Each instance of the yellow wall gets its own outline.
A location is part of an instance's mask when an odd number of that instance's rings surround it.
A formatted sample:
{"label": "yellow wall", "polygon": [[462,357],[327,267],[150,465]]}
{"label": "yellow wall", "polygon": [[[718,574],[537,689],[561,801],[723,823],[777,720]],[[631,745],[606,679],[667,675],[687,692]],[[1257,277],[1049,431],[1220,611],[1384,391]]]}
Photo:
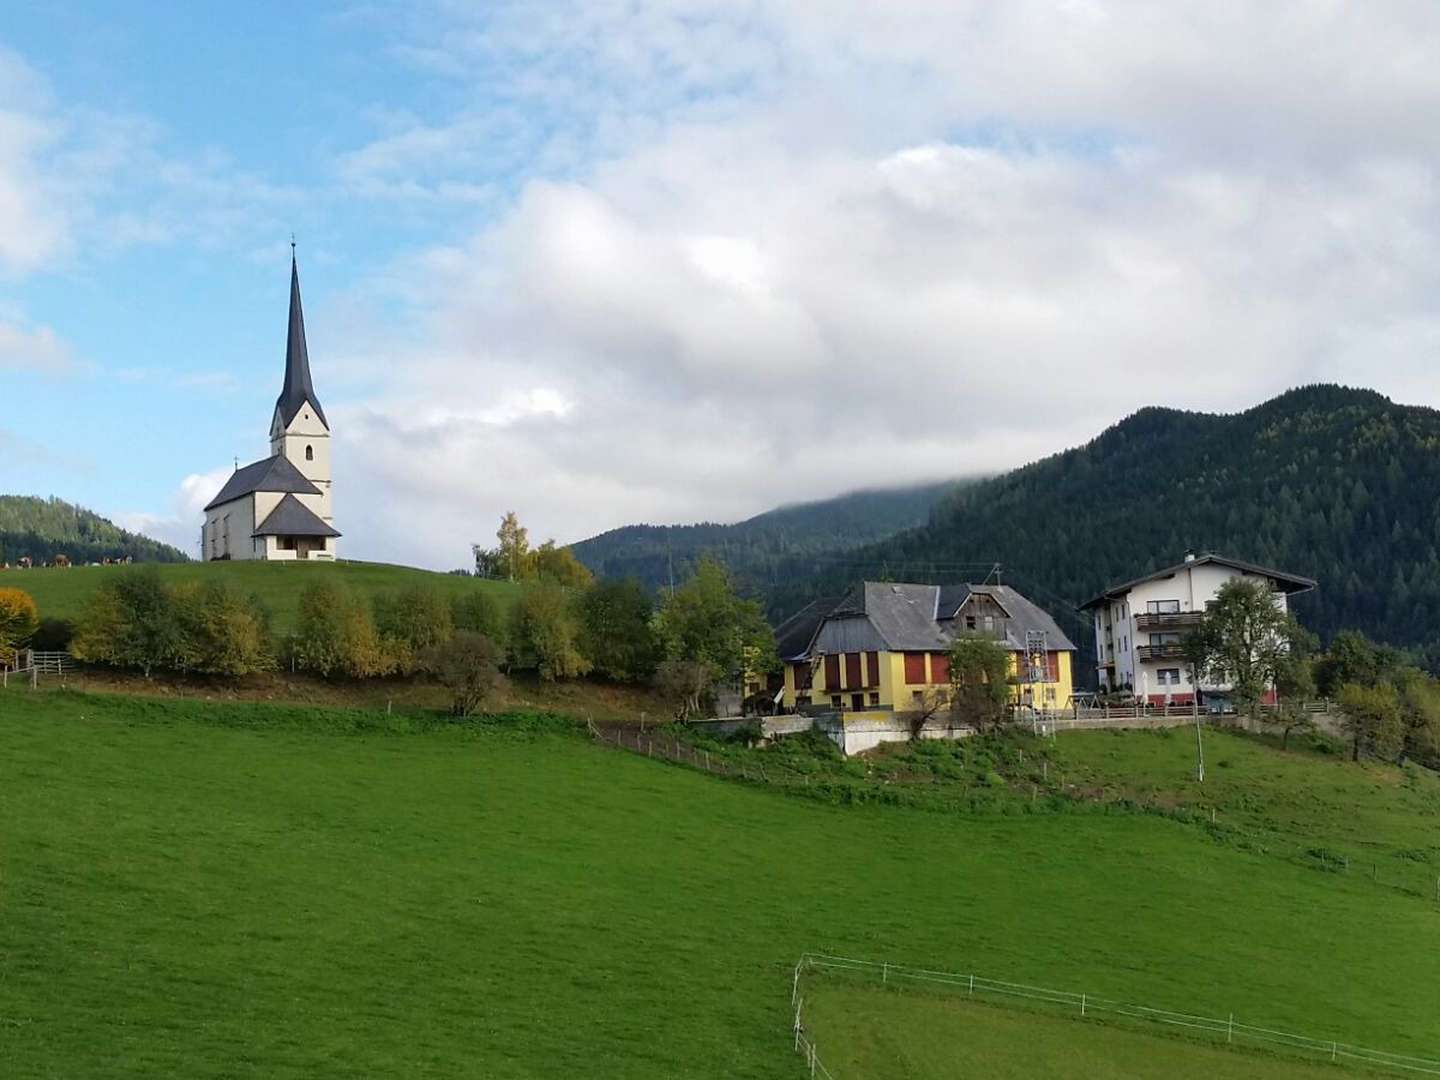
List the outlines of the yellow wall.
{"label": "yellow wall", "polygon": [[[879,688],[867,687],[864,691],[868,708],[888,708],[901,711],[913,708],[915,691],[924,692],[935,687],[935,683],[906,683],[904,673],[904,653],[882,651],[879,655]],[[1057,661],[1058,677],[1057,681],[1033,684],[1034,693],[1033,704],[1042,709],[1064,709],[1070,707],[1073,690],[1071,652],[1058,652]],[[815,667],[810,695],[812,705],[828,707],[832,694],[841,694],[841,708],[850,709],[850,694],[860,691],[842,687],[831,688],[826,685],[823,662]],[[794,710],[798,694],[795,679],[795,664],[786,662],[783,704],[788,709]],[[1011,673],[1018,672],[1019,653],[1011,653]],[[1014,689],[1014,702],[1021,703],[1024,687],[1017,685]],[[869,694],[878,688],[879,704],[869,705]],[[932,678],[931,657],[926,653],[926,676]],[[841,656],[841,683],[844,681],[844,660]]]}

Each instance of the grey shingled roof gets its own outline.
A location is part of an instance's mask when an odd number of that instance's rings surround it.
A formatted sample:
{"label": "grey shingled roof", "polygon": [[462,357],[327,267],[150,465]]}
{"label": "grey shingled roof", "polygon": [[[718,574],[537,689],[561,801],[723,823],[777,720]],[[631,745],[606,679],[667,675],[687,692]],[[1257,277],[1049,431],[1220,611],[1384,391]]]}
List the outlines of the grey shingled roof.
{"label": "grey shingled roof", "polygon": [[1197,556],[1192,560],[1161,569],[1121,584],[1113,586],[1081,605],[1079,610],[1087,610],[1108,600],[1118,598],[1141,584],[1170,577],[1190,567],[1208,564],[1226,566],[1247,573],[1272,579],[1284,593],[1290,594],[1308,591],[1317,587],[1317,582],[1310,578],[1281,571],[1245,561],[1211,553],[1206,553]]}
{"label": "grey shingled roof", "polygon": [[305,536],[340,537],[340,533],[327,524],[292,494],[286,494],[255,532],[254,536],[278,535],[285,536]]}
{"label": "grey shingled roof", "polygon": [[782,622],[774,631],[779,657],[783,660],[792,660],[805,656],[818,627],[839,602],[835,597],[814,600]]}
{"label": "grey shingled roof", "polygon": [[[1044,631],[1049,651],[1071,651],[1076,647],[1047,613],[1010,586],[961,585],[943,586],[868,581],[856,586],[847,596],[817,618],[817,609],[823,612],[823,604],[811,605],[780,626],[785,638],[782,658],[795,659],[820,652],[831,653],[870,651],[935,651],[948,649],[954,638],[952,619],[971,595],[991,595],[1007,613],[1006,647],[1023,651],[1027,630]],[[806,625],[819,622],[805,646],[797,644]]]}
{"label": "grey shingled roof", "polygon": [[276,403],[276,409],[283,427],[288,427],[303,406],[308,402],[328,431],[328,423],[314,390],[310,371],[298,277],[298,268],[292,253],[292,273],[286,355],[286,368],[284,385]]}
{"label": "grey shingled roof", "polygon": [[213,500],[203,508],[208,510],[257,491],[311,494],[321,494],[320,490],[302,475],[294,465],[282,455],[275,455],[236,470]]}

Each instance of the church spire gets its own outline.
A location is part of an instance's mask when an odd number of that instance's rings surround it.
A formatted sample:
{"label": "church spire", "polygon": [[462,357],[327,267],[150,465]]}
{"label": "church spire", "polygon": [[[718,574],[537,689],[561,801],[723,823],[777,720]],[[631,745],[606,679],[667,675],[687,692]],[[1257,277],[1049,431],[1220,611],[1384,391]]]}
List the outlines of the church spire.
{"label": "church spire", "polygon": [[292,237],[292,269],[284,387],[275,404],[280,428],[288,428],[303,405],[308,403],[328,430],[328,424],[313,387],[308,359],[294,242]]}

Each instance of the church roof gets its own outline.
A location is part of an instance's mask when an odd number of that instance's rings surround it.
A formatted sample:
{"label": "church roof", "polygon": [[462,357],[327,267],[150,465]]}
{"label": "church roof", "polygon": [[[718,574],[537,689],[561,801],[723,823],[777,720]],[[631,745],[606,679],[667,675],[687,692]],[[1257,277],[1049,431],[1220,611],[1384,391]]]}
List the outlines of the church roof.
{"label": "church roof", "polygon": [[278,535],[287,536],[309,536],[340,537],[340,533],[327,524],[292,494],[287,494],[254,532],[254,536]]}
{"label": "church roof", "polygon": [[309,404],[328,430],[328,423],[314,390],[309,364],[296,262],[292,253],[292,271],[286,356],[285,384],[275,406],[282,427],[288,427],[305,403]]}
{"label": "church roof", "polygon": [[314,494],[321,494],[321,490],[304,477],[292,462],[278,454],[236,470],[213,500],[204,507],[206,511],[257,491]]}

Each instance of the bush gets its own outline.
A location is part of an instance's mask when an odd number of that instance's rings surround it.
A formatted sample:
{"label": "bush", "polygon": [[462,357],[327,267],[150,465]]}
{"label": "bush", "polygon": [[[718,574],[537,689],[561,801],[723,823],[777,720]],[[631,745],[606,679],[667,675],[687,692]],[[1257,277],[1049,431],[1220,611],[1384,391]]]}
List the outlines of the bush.
{"label": "bush", "polygon": [[0,663],[13,664],[16,651],[28,642],[39,628],[40,622],[36,605],[28,593],[16,588],[0,588]]}
{"label": "bush", "polygon": [[639,681],[653,676],[658,662],[659,644],[652,626],[652,606],[649,596],[637,581],[602,581],[589,588],[578,600],[578,613],[581,630],[580,647],[582,652],[594,662],[595,671],[619,681]]}
{"label": "bush", "polygon": [[430,646],[421,657],[421,666],[432,674],[452,694],[452,712],[458,716],[469,716],[481,708],[499,686],[502,678],[497,665],[498,651],[492,641],[483,634],[463,630],[454,634],[448,641]]}
{"label": "bush", "polygon": [[437,590],[416,585],[376,595],[373,602],[375,629],[383,640],[400,644],[404,648],[393,650],[397,656],[412,657],[449,640],[453,632],[451,608]]}
{"label": "bush", "polygon": [[385,674],[394,669],[394,655],[387,655],[371,618],[369,607],[333,582],[316,582],[306,587],[300,598],[299,620],[294,653],[297,666],[327,678],[338,673],[361,678]]}
{"label": "bush", "polygon": [[530,588],[517,604],[514,613],[510,655],[513,664],[518,668],[537,671],[542,679],[549,681],[583,675],[591,669],[591,663],[580,651],[578,645],[579,626],[569,596],[562,587],[542,583]]}
{"label": "bush", "polygon": [[176,591],[172,596],[182,633],[179,655],[186,670],[209,674],[241,676],[272,669],[275,665],[267,612],[256,596],[244,594],[227,582],[214,580],[198,588]]}
{"label": "bush", "polygon": [[503,653],[506,644],[508,627],[503,610],[486,589],[476,588],[454,598],[451,605],[451,622],[455,632],[465,631],[486,635],[495,646],[498,653]]}
{"label": "bush", "polygon": [[78,660],[140,669],[148,679],[155,668],[184,669],[189,653],[175,596],[153,568],[123,573],[106,581],[92,595],[77,628],[71,650]]}

